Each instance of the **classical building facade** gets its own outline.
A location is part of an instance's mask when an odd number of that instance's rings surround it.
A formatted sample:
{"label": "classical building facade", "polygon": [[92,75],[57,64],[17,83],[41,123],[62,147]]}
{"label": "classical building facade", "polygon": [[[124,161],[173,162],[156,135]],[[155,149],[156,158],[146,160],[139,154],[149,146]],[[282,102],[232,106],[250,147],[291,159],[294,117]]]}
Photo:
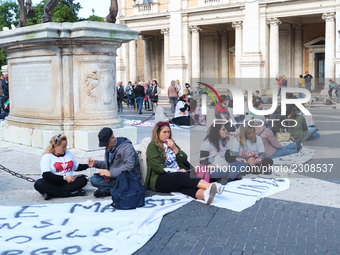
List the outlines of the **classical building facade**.
{"label": "classical building facade", "polygon": [[165,90],[172,80],[180,79],[181,83],[213,79],[214,82],[236,84],[239,78],[251,80],[240,83],[241,88],[251,84],[258,86],[264,91],[278,85],[275,79],[277,75],[285,75],[288,79],[288,86],[297,86],[298,76],[307,70],[314,77],[312,87],[313,91],[324,91],[328,84],[328,79],[340,79],[340,54],[339,45],[340,15],[340,0],[183,0],[120,0],[119,22],[128,25],[130,29],[140,31],[139,40],[125,44],[119,49],[117,60],[117,78],[124,81],[140,79],[140,80],[156,78]]}

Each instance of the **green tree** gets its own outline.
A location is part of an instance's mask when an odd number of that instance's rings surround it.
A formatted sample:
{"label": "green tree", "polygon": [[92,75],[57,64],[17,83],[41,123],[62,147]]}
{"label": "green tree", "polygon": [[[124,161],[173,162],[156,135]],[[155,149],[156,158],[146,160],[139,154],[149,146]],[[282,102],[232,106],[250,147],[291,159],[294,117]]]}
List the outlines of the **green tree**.
{"label": "green tree", "polygon": [[[5,2],[1,1],[0,4],[0,14],[1,12],[0,19],[0,31],[2,31],[4,26],[5,27],[9,27],[10,28],[12,24],[16,26],[18,25],[18,21],[20,16],[19,13],[19,6],[13,1],[7,1]],[[0,50],[0,67],[6,65],[7,63],[7,55],[1,48]]]}
{"label": "green tree", "polygon": [[92,15],[88,18],[83,20],[91,21],[104,22],[105,22],[104,18],[103,17],[95,16],[97,15]]}

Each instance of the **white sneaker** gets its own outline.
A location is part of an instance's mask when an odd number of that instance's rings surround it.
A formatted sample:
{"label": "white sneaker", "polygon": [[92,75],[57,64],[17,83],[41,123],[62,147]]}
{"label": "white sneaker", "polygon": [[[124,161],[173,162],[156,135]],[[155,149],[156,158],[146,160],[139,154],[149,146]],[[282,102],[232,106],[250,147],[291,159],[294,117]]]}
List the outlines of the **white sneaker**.
{"label": "white sneaker", "polygon": [[217,189],[217,194],[221,195],[223,193],[225,186],[219,183],[215,182],[213,183],[216,185]]}
{"label": "white sneaker", "polygon": [[215,183],[212,183],[204,192],[204,200],[208,205],[211,204],[217,191],[217,187]]}

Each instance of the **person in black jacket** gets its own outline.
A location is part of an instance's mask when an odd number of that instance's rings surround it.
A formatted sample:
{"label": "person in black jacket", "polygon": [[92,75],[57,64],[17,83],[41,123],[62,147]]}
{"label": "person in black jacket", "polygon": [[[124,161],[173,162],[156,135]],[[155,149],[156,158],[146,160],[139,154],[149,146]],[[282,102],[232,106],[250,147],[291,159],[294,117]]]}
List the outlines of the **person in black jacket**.
{"label": "person in black jacket", "polygon": [[144,87],[141,85],[144,83],[140,82],[139,82],[134,91],[136,100],[137,102],[137,106],[139,110],[139,114],[142,114],[142,110],[144,98],[145,96]]}
{"label": "person in black jacket", "polygon": [[121,81],[117,83],[117,98],[118,108],[118,112],[122,112],[122,108],[123,108],[122,104],[124,97],[125,93],[124,88],[122,84],[122,81]]}
{"label": "person in black jacket", "polygon": [[35,182],[34,187],[37,191],[43,195],[45,200],[47,200],[53,197],[63,197],[80,196],[85,195],[85,191],[82,189],[87,183],[87,179],[85,175],[74,175],[74,171],[80,171],[85,170],[90,167],[86,164],[78,164],[71,151],[67,150],[67,136],[59,134],[54,136],[51,138],[48,146],[41,159],[40,165],[42,176],[43,177]]}

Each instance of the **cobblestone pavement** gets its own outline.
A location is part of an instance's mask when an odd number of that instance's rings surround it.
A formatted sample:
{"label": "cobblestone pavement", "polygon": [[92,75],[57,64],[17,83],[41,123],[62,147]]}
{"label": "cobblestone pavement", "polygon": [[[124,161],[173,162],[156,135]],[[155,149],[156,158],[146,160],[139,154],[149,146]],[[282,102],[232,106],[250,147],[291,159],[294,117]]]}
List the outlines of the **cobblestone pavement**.
{"label": "cobblestone pavement", "polygon": [[203,205],[197,202],[193,202],[164,217],[158,232],[146,245],[134,254],[231,254],[235,255],[262,254],[309,254],[340,254],[340,209],[268,198],[260,200],[253,206],[239,213],[224,209]]}

